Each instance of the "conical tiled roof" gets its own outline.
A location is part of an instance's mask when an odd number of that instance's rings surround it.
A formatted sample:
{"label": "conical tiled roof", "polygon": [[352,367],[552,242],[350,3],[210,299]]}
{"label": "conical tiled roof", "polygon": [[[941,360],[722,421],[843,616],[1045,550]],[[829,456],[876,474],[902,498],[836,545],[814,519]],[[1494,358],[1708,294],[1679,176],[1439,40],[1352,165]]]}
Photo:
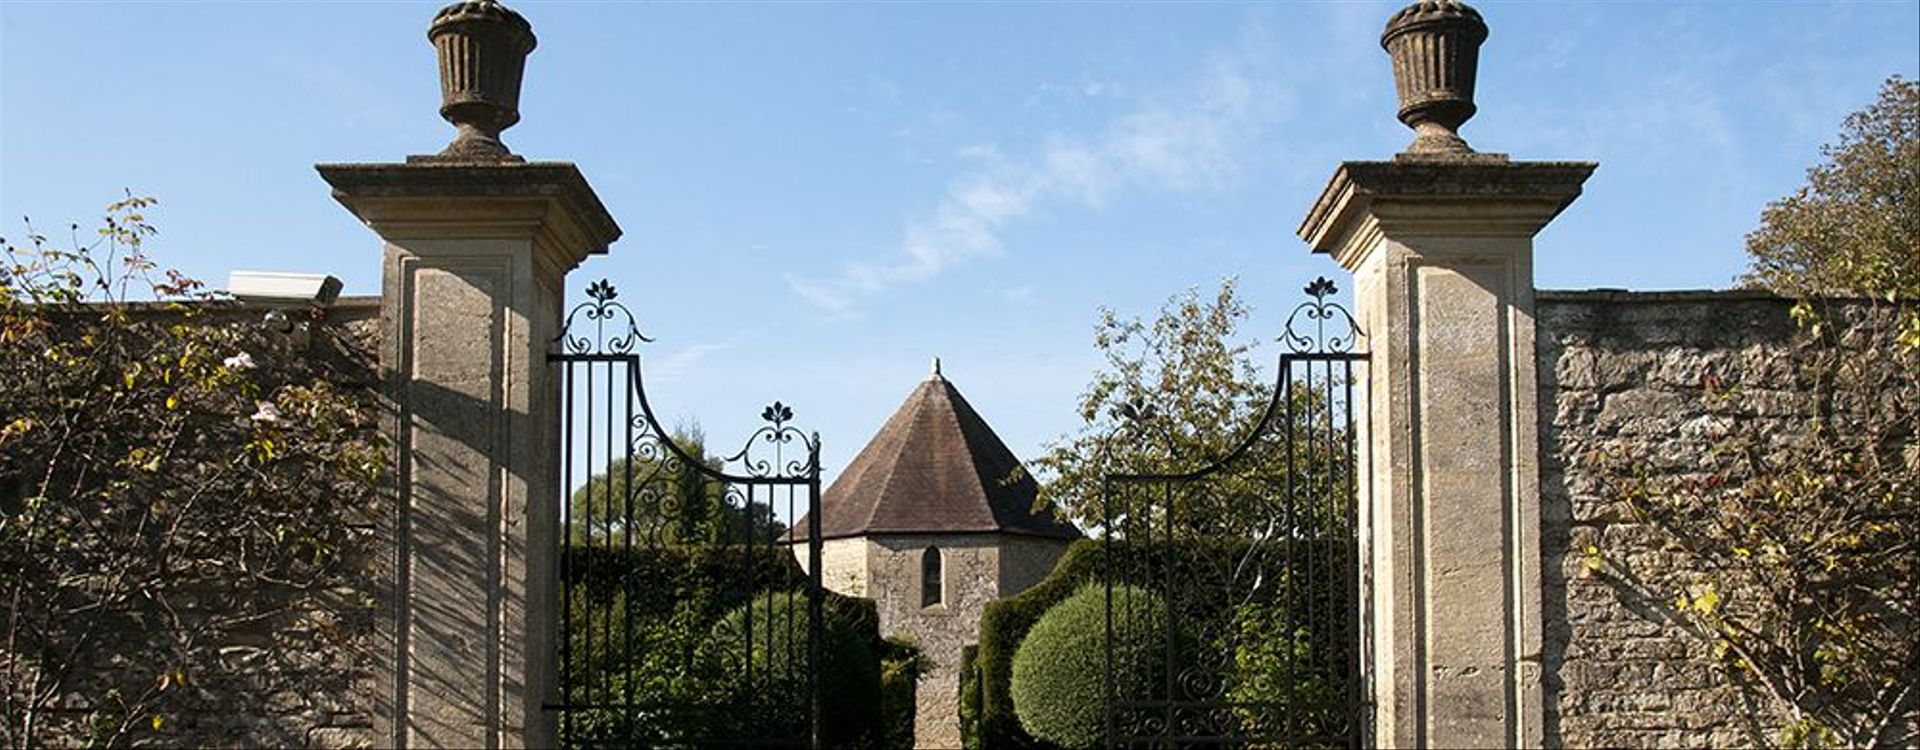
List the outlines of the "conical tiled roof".
{"label": "conical tiled roof", "polygon": [[[821,500],[822,539],[888,533],[953,533],[1000,532],[1067,539],[1079,538],[1079,530],[1047,513],[1032,513],[1038,486],[1013,454],[951,383],[940,373],[937,359],[932,376],[922,382],[830,487]],[[807,539],[808,521],[804,517],[794,525],[793,539]]]}

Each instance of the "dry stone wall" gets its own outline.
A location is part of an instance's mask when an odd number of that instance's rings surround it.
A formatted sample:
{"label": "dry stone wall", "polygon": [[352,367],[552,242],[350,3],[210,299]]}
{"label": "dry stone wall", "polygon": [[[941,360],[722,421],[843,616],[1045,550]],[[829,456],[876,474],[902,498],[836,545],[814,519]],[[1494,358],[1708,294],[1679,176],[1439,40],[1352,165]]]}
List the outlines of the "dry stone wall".
{"label": "dry stone wall", "polygon": [[[372,747],[376,699],[374,668],[381,643],[376,624],[381,594],[375,586],[386,546],[377,522],[378,508],[343,509],[340,520],[357,544],[342,550],[333,575],[314,586],[276,586],[234,570],[198,579],[227,581],[191,597],[179,591],[171,602],[173,622],[141,621],[94,629],[84,615],[66,619],[64,627],[93,631],[85,637],[86,654],[67,678],[68,690],[56,701],[26,746],[77,747],[95,745],[103,730],[97,723],[125,713],[128,701],[153,689],[158,666],[148,656],[182,650],[183,633],[218,632],[220,642],[191,644],[192,653],[216,655],[165,687],[164,700],[154,704],[152,719],[142,712],[120,742],[140,746],[203,747]],[[336,391],[369,410],[379,409],[377,362],[380,307],[377,299],[347,299],[339,301],[313,329],[310,347],[296,343],[284,355],[327,359]],[[257,325],[262,313],[258,308],[213,308],[201,325]],[[195,628],[195,623],[232,617],[231,596],[247,596],[248,620],[216,628]],[[157,307],[134,309],[134,314],[168,315]]]}
{"label": "dry stone wall", "polygon": [[[1659,531],[1638,521],[1608,489],[1595,455],[1631,456],[1639,469],[1657,477],[1680,478],[1711,465],[1707,452],[1734,421],[1781,441],[1805,439],[1814,398],[1794,388],[1796,324],[1788,300],[1756,292],[1657,293],[1539,292],[1537,318],[1539,378],[1546,744],[1569,747],[1727,747],[1772,744],[1780,727],[1761,692],[1737,685],[1701,640],[1686,635],[1667,601],[1636,593],[1632,587],[1590,569],[1585,551],[1592,546],[1640,577],[1646,591],[1674,591],[1694,573]],[[1739,398],[1708,398],[1708,390],[1738,389]]]}
{"label": "dry stone wall", "polygon": [[[181,717],[180,746],[276,746],[322,748],[369,748],[377,745],[374,731],[378,683],[375,672],[386,644],[377,625],[384,595],[375,582],[385,579],[384,569],[391,547],[390,526],[379,522],[386,509],[374,508],[341,519],[356,529],[359,547],[345,552],[337,580],[316,596],[294,597],[296,604],[275,620],[259,623],[251,640],[222,648],[234,658],[234,672],[249,675],[243,683],[203,687],[210,698],[199,713]],[[382,325],[378,298],[340,299],[329,311],[308,355],[340,358],[341,391],[366,402],[368,408],[380,408],[376,354]]]}

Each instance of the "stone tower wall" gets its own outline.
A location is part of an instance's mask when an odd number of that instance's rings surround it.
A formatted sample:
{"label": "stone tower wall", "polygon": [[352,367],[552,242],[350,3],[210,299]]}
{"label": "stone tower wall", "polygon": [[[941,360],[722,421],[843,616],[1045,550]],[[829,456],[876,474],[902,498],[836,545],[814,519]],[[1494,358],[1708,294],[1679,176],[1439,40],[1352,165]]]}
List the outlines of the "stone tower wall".
{"label": "stone tower wall", "polygon": [[1073,540],[1015,535],[1001,535],[1000,598],[1015,596],[1038,583],[1051,573]]}
{"label": "stone tower wall", "polygon": [[[868,541],[860,538],[828,539],[821,544],[822,558],[822,584],[825,589],[844,595],[864,598],[869,596]],[[806,546],[797,545],[792,548],[802,570],[810,572]]]}
{"label": "stone tower wall", "polygon": [[[1002,534],[907,534],[876,536],[863,541],[867,551],[867,595],[876,600],[883,635],[909,637],[922,652],[923,670],[916,692],[915,746],[921,748],[961,748],[958,716],[960,681],[959,666],[963,647],[977,643],[981,614],[987,602],[1014,594],[1043,578],[1063,554],[1068,542]],[[944,603],[922,608],[922,558],[929,548],[939,548],[943,559]],[[824,574],[833,577],[836,571],[829,566]]]}
{"label": "stone tower wall", "polygon": [[[933,535],[874,536],[867,544],[871,597],[876,600],[882,635],[909,637],[921,651],[923,668],[916,690],[915,747],[928,748],[961,748],[958,718],[959,665],[962,646],[977,640],[980,616],[986,603],[999,597],[1002,560],[998,534]],[[929,548],[939,548],[943,559],[944,603],[922,608],[922,557]]]}

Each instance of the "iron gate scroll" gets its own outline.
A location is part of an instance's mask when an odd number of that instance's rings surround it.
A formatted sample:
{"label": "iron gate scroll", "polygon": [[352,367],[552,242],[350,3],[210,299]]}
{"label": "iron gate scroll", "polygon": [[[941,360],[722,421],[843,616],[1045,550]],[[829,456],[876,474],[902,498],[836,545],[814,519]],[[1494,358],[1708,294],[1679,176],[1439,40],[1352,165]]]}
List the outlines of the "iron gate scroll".
{"label": "iron gate scroll", "polygon": [[560,642],[558,723],[564,747],[819,747],[822,592],[818,528],[804,542],[810,564],[804,574],[794,563],[781,517],[819,519],[820,486],[819,439],[792,426],[793,409],[777,401],[760,413],[765,423],[732,455],[709,455],[698,435],[677,435],[662,425],[647,397],[637,345],[648,341],[612,286],[604,279],[587,287],[589,300],[570,310],[551,356],[562,388],[563,484],[559,554],[561,582]]}
{"label": "iron gate scroll", "polygon": [[[1359,747],[1363,712],[1359,640],[1359,579],[1356,534],[1356,368],[1367,356],[1353,351],[1360,332],[1349,312],[1329,299],[1337,290],[1324,277],[1305,288],[1310,297],[1287,318],[1272,396],[1250,430],[1228,453],[1194,469],[1109,475],[1103,483],[1106,602],[1106,735],[1108,747]],[[1150,404],[1123,407],[1112,447],[1156,452],[1158,466],[1193,466],[1171,451],[1150,447],[1165,430]]]}

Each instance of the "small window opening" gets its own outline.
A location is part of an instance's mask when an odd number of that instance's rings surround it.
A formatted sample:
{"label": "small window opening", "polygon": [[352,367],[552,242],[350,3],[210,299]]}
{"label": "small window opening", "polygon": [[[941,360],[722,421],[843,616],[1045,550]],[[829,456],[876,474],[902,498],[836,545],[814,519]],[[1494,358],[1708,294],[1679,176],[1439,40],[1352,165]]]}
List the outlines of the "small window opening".
{"label": "small window opening", "polygon": [[944,603],[943,580],[943,564],[941,552],[937,547],[929,547],[923,552],[922,565],[922,607],[930,607]]}

